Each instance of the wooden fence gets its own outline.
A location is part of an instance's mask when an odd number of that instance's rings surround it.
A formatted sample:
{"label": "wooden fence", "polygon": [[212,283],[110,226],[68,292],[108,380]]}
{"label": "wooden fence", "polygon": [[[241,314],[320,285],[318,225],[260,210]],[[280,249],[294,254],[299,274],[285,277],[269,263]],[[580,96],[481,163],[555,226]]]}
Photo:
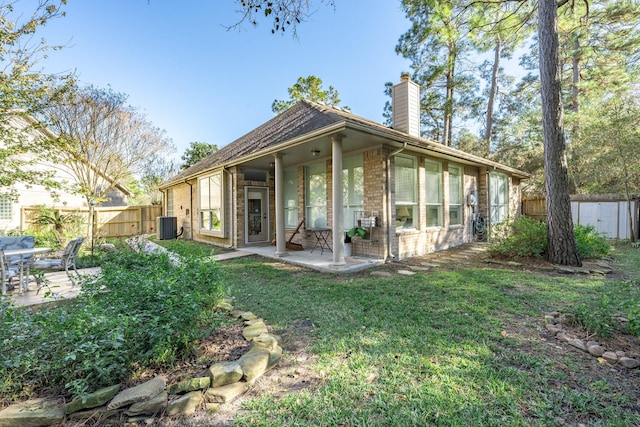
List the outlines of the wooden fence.
{"label": "wooden fence", "polygon": [[543,197],[533,197],[531,198],[526,198],[522,200],[522,206],[521,211],[524,216],[535,219],[540,220],[546,220],[546,199]]}
{"label": "wooden fence", "polygon": [[[93,209],[94,221],[94,236],[103,238],[112,237],[120,237],[151,233],[156,233],[156,218],[162,215],[162,207],[159,205],[148,205],[146,206],[116,207],[96,207]],[[21,213],[21,229],[29,228],[34,222],[37,211],[36,207],[23,207]],[[91,209],[54,208],[62,214],[77,214],[82,216],[88,222]]]}

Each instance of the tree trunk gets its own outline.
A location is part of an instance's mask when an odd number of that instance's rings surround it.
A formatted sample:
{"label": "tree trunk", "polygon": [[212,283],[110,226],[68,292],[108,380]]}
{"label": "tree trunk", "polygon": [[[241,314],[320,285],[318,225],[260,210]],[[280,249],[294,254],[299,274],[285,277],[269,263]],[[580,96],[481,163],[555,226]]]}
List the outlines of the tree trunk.
{"label": "tree trunk", "polygon": [[541,87],[544,151],[544,168],[546,195],[547,233],[548,240],[547,255],[549,261],[560,265],[582,266],[581,260],[578,256],[572,221],[564,131],[561,86],[561,72],[559,62],[559,51],[557,5],[556,0],[540,0],[538,11],[539,56]]}
{"label": "tree trunk", "polygon": [[572,57],[572,109],[574,113],[579,112],[580,105],[579,94],[580,72],[580,44],[579,35],[575,35],[574,47],[574,51]]}
{"label": "tree trunk", "polygon": [[449,49],[446,78],[446,96],[444,110],[443,145],[450,146],[452,137],[452,123],[454,98],[454,89],[455,63],[456,57],[455,50],[455,46],[449,46]]}
{"label": "tree trunk", "polygon": [[492,68],[491,86],[488,99],[484,140],[485,146],[483,156],[488,157],[490,150],[491,137],[493,121],[493,117],[494,105],[498,90],[498,76],[500,64],[501,46],[501,40],[498,35],[494,47],[494,62]]}

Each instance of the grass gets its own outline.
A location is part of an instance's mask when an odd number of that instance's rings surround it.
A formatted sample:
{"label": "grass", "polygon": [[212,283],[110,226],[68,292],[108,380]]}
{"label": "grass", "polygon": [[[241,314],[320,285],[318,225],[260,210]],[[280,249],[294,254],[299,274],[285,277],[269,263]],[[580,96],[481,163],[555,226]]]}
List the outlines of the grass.
{"label": "grass", "polygon": [[[312,368],[322,380],[313,388],[275,400],[270,395],[254,399],[245,405],[246,411],[235,421],[239,425],[368,425],[391,426],[426,425],[556,425],[562,421],[595,425],[640,425],[636,389],[625,385],[624,374],[615,374],[592,358],[579,352],[551,353],[544,327],[544,315],[555,310],[570,312],[587,298],[597,300],[607,289],[621,289],[621,281],[578,277],[550,277],[486,269],[444,271],[406,277],[379,278],[363,274],[353,278],[328,276],[312,272],[294,273],[248,258],[225,263],[229,279],[228,287],[238,306],[251,310],[274,326],[276,334],[291,330],[300,320],[309,319],[315,326],[313,346],[309,350],[319,358]],[[639,301],[640,292],[636,287],[626,287],[624,298],[611,302],[611,309],[622,309],[625,301]],[[627,253],[638,263],[640,250]]]}
{"label": "grass", "polygon": [[[594,425],[621,426],[640,425],[638,402],[638,374],[598,364],[596,359],[557,343],[544,329],[544,315],[554,310],[572,314],[584,304],[583,312],[594,314],[590,322],[597,326],[609,321],[610,313],[631,313],[640,296],[640,251],[629,246],[615,248],[619,267],[629,271],[631,280],[578,276],[549,277],[528,272],[519,273],[498,269],[474,269],[442,270],[408,276],[377,277],[365,272],[352,276],[331,276],[253,257],[239,258],[219,264],[195,263],[215,266],[214,271],[204,268],[190,280],[184,280],[188,270],[168,276],[169,267],[155,260],[148,267],[132,259],[106,268],[108,280],[88,287],[90,291],[60,312],[46,308],[33,313],[23,310],[1,311],[4,331],[0,333],[3,350],[2,376],[5,388],[24,398],[55,376],[66,377],[71,390],[95,389],[97,384],[84,382],[77,372],[86,372],[99,379],[100,368],[114,376],[135,375],[142,362],[171,365],[176,357],[188,357],[191,343],[211,326],[211,319],[200,317],[194,307],[204,313],[221,292],[235,298],[236,308],[250,310],[267,321],[276,334],[289,335],[303,319],[311,322],[315,328],[303,332],[311,338],[309,370],[314,374],[312,386],[295,393],[265,394],[245,401],[233,424],[241,426],[316,426],[507,425],[511,426]],[[209,258],[213,252],[211,246],[185,240],[158,241],[187,257]],[[108,372],[122,345],[147,341],[157,344],[128,359],[123,372]],[[51,352],[49,360],[32,358],[42,353]],[[25,368],[19,374],[9,370],[20,363]],[[196,295],[201,303],[195,304],[183,295]],[[67,335],[79,338],[77,343],[62,341]],[[78,316],[75,323],[62,323],[69,316]],[[285,352],[283,363],[297,363]],[[153,280],[142,282],[147,268]],[[111,292],[101,292],[102,286],[110,286]],[[77,369],[63,374],[68,365]],[[628,332],[613,328],[612,334]],[[56,339],[38,342],[44,336]],[[25,342],[14,342],[16,335]],[[45,341],[45,351],[38,350]]]}

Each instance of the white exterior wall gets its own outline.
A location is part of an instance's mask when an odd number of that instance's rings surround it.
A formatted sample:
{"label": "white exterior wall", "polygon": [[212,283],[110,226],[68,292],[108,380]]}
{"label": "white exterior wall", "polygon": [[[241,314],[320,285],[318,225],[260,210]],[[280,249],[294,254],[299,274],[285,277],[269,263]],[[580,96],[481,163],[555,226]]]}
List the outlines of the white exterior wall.
{"label": "white exterior wall", "polygon": [[[628,203],[625,201],[612,201],[571,201],[572,217],[574,224],[587,225],[593,225],[598,233],[603,233],[606,238],[624,239],[630,239],[631,235],[629,224],[629,218]],[[632,215],[634,215],[634,226],[637,239],[638,235],[638,200],[632,201]]]}
{"label": "white exterior wall", "polygon": [[[55,171],[54,179],[64,185],[67,189],[61,189],[56,191],[58,196],[57,200],[52,197],[51,192],[41,185],[34,185],[29,187],[21,183],[17,183],[14,188],[18,191],[18,200],[11,203],[11,219],[0,219],[0,233],[5,233],[11,230],[19,229],[22,226],[20,222],[21,212],[21,208],[24,206],[44,205],[52,207],[81,208],[86,208],[87,205],[83,197],[72,193],[69,188],[75,180],[69,168],[63,165],[57,165],[41,157],[34,153],[20,155],[20,158],[26,161],[36,160],[35,164],[24,167],[29,171]],[[9,125],[13,126],[17,129],[26,128],[29,126],[25,118],[15,116],[8,121]],[[20,138],[34,138],[33,131],[27,131],[20,133]]]}

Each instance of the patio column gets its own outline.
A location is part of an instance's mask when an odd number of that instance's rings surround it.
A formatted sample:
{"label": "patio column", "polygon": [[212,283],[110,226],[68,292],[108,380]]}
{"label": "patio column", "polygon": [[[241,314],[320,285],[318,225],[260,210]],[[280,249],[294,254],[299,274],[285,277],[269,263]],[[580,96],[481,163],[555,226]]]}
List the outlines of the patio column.
{"label": "patio column", "polygon": [[342,180],[343,161],[342,144],[343,135],[339,134],[331,136],[332,148],[332,206],[333,210],[332,221],[332,235],[333,265],[345,265],[343,242],[344,240],[344,228],[343,230],[344,218],[343,187]]}
{"label": "patio column", "polygon": [[274,197],[275,201],[276,221],[275,220],[276,234],[276,246],[275,257],[283,257],[288,255],[286,249],[285,226],[284,195],[284,177],[282,155],[279,153],[274,155],[275,159],[275,193]]}

